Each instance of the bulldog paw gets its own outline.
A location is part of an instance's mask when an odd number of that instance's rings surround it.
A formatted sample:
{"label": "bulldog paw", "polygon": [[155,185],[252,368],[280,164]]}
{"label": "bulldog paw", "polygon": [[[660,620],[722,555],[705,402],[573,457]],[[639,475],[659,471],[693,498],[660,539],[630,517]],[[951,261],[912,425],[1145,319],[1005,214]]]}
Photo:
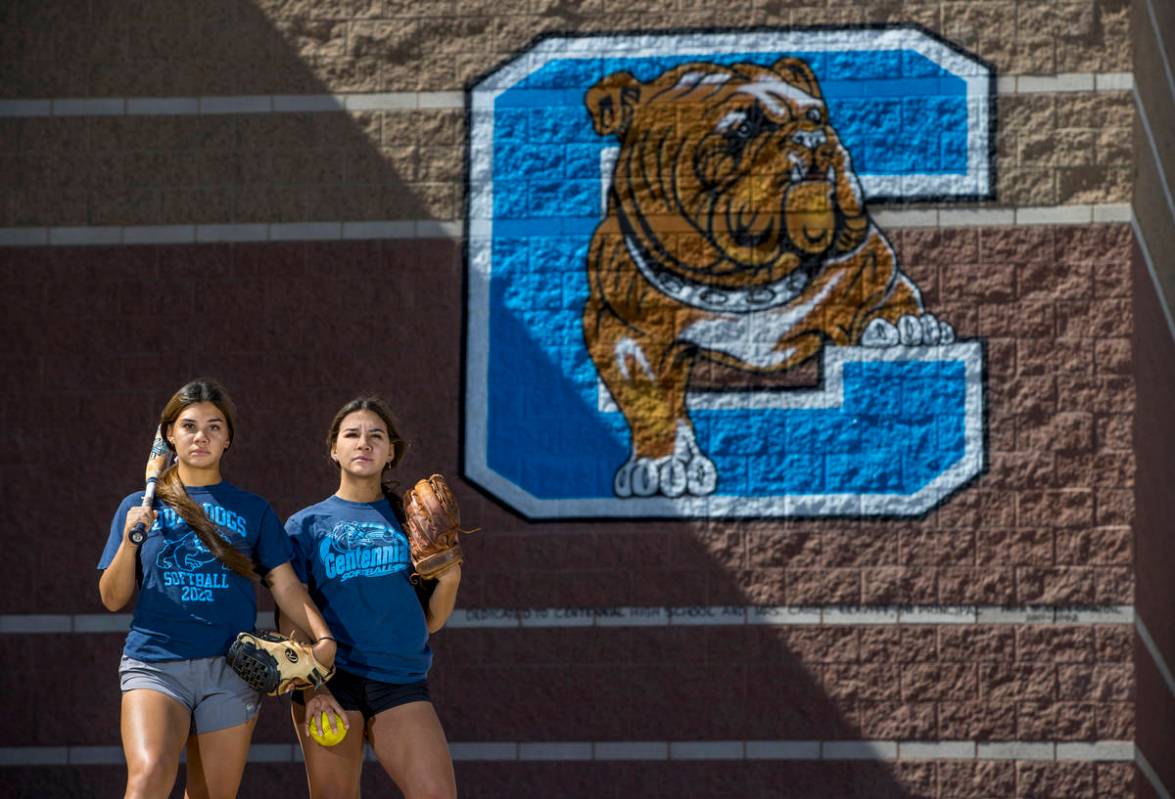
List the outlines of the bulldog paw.
{"label": "bulldog paw", "polygon": [[861,346],[879,348],[897,346],[929,346],[953,343],[956,339],[954,329],[949,323],[939,320],[932,314],[925,314],[920,317],[906,315],[901,317],[896,326],[884,319],[878,318],[868,324],[860,339]]}
{"label": "bulldog paw", "polygon": [[671,455],[654,458],[633,455],[614,475],[614,492],[618,497],[662,495],[673,498],[685,495],[704,496],[713,493],[717,484],[717,471],[713,462],[702,453],[688,424],[679,423],[676,436],[674,451]]}

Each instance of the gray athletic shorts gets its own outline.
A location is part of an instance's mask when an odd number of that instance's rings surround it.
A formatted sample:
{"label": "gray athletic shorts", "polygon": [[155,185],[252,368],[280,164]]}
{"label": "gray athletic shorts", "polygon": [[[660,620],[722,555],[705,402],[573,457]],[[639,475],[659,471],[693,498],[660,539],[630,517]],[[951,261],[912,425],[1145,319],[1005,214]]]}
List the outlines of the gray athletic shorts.
{"label": "gray athletic shorts", "polygon": [[205,733],[237,726],[254,718],[259,712],[261,695],[244,682],[227,664],[224,657],[154,662],[145,662],[122,655],[119,672],[122,692],[140,689],[149,689],[171,697],[186,707],[192,713],[192,729],[197,733]]}

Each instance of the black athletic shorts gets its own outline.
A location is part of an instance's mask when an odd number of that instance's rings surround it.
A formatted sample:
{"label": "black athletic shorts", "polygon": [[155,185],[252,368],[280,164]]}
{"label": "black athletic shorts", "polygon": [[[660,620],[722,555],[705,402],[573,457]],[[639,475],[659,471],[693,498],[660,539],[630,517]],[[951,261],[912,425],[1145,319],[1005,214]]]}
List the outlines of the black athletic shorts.
{"label": "black athletic shorts", "polygon": [[[344,710],[361,712],[365,722],[385,710],[415,701],[431,701],[426,680],[405,684],[388,683],[363,677],[338,669],[326,686]],[[300,691],[293,691],[291,700],[300,705],[306,704]]]}

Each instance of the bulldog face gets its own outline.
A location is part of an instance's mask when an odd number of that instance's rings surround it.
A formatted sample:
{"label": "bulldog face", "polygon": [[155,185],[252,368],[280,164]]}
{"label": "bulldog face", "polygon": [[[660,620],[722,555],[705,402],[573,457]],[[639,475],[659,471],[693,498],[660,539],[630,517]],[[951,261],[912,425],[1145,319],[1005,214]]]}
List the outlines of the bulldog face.
{"label": "bulldog face", "polygon": [[587,93],[586,100],[597,133],[617,136],[622,145],[613,179],[610,213],[620,212],[631,235],[663,264],[696,281],[726,288],[770,283],[809,263],[855,248],[864,238],[868,223],[859,184],[851,171],[849,156],[831,127],[816,78],[804,61],[788,58],[768,68],[751,64],[729,66],[701,63],[678,66],[645,85],[625,71],[607,76]]}

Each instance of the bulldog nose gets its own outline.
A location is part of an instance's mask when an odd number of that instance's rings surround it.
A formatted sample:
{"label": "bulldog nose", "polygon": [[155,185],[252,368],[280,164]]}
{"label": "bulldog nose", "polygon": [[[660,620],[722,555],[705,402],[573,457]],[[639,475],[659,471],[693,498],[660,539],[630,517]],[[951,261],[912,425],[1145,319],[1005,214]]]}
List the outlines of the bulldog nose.
{"label": "bulldog nose", "polygon": [[801,130],[795,132],[792,137],[793,141],[810,150],[814,150],[828,140],[823,130],[805,131]]}

